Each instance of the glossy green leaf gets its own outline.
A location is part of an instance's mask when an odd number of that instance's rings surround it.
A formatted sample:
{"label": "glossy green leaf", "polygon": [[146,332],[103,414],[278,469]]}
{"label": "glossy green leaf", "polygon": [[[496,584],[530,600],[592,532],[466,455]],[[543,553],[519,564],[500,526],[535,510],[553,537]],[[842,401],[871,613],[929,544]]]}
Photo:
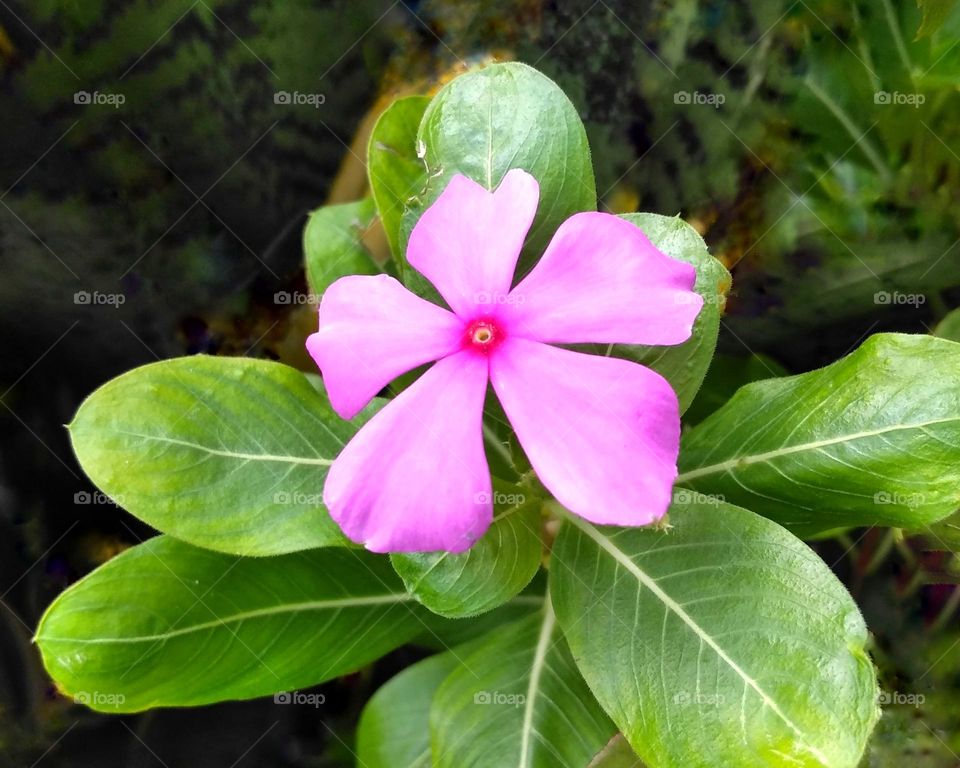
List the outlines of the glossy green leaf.
{"label": "glossy green leaf", "polygon": [[290,692],[354,671],[409,640],[422,627],[417,610],[385,558],[356,550],[329,548],[269,558],[244,558],[200,549],[163,535],[122,553],[61,594],[43,616],[35,636],[47,670],[60,689],[95,709],[113,712],[133,712],[161,706],[190,706]]}
{"label": "glossy green leaf", "polygon": [[423,161],[417,154],[417,131],[431,97],[416,95],[396,100],[382,113],[371,132],[367,156],[367,168],[373,197],[393,255],[398,264],[403,264],[400,237],[401,220],[409,201],[422,192],[426,182],[426,168]]}
{"label": "glossy green leaf", "polygon": [[429,726],[430,710],[434,695],[445,678],[457,668],[459,662],[455,654],[449,652],[430,657],[407,668],[391,679],[374,694],[363,710],[357,730],[357,765],[363,768],[432,768]]}
{"label": "glossy green leaf", "polygon": [[361,239],[375,218],[376,212],[372,199],[367,198],[360,201],[322,207],[311,213],[304,231],[303,242],[307,278],[312,298],[316,303],[329,285],[341,277],[353,274],[377,274],[379,270]]}
{"label": "glossy green leaf", "polygon": [[605,716],[579,674],[559,629],[549,602],[538,614],[501,627],[468,648],[456,650],[461,662],[437,691],[430,714],[431,738],[434,768],[502,768],[507,765],[522,768],[584,768],[612,737],[616,729]]}
{"label": "glossy green leaf", "polygon": [[878,715],[874,669],[864,649],[868,634],[858,608],[824,562],[806,545],[772,522],[730,504],[694,504],[677,505],[670,511],[671,528],[599,528],[573,517],[564,523],[552,553],[551,592],[560,623],[578,665],[594,694],[637,752],[651,768],[806,766],[855,767]]}
{"label": "glossy green leaf", "polygon": [[678,484],[754,510],[804,535],[856,525],[884,525],[917,528],[947,516],[960,505],[960,344],[927,336],[882,334],[871,337],[854,353],[822,369],[792,377],[757,382],[742,388],[724,407],[682,437]]}
{"label": "glossy green leaf", "polygon": [[464,174],[492,191],[511,168],[523,168],[536,177],[540,187],[540,203],[517,274],[533,263],[562,221],[578,211],[596,210],[597,197],[587,137],[575,107],[556,84],[540,72],[524,64],[514,62],[485,65],[461,75],[441,89],[427,107],[418,132],[418,147],[427,166],[427,185],[423,195],[404,215],[401,240],[403,247],[415,222],[456,174]]}
{"label": "glossy green leaf", "polygon": [[540,567],[542,551],[540,511],[542,504],[540,499],[525,496],[521,491],[509,492],[496,490],[494,521],[484,536],[472,547],[462,554],[438,553],[396,554],[391,557],[394,567],[412,594],[434,613],[451,618],[467,617],[488,611],[506,602],[525,588]]}
{"label": "glossy green leaf", "polygon": [[303,374],[284,365],[262,360],[198,356],[169,360],[137,368],[105,384],[83,402],[68,430],[80,465],[98,487],[128,511],[159,530],[199,546],[241,555],[270,555],[347,542],[322,504],[322,488],[329,464],[367,416],[346,423],[336,415]]}
{"label": "glossy green leaf", "polygon": [[657,371],[672,384],[680,401],[681,413],[687,409],[700,387],[709,367],[715,351],[721,317],[731,282],[730,274],[721,263],[711,256],[701,236],[688,224],[680,218],[648,213],[622,214],[622,217],[639,227],[657,248],[673,258],[694,265],[697,271],[695,291],[703,297],[704,305],[694,324],[692,338],[680,345],[659,347],[615,345],[611,354],[636,361]]}

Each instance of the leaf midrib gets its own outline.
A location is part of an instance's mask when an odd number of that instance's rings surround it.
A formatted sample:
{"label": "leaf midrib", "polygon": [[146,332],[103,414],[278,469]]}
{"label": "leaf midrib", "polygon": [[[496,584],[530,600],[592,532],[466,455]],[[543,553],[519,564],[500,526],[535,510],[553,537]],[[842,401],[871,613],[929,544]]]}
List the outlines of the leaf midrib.
{"label": "leaf midrib", "polygon": [[735,468],[771,461],[782,456],[817,450],[824,447],[886,434],[899,431],[919,429],[936,425],[954,422],[960,423],[960,418],[950,417],[910,424],[895,424],[878,429],[846,434],[822,440],[807,442],[755,454],[742,455],[714,464],[704,466],[679,474],[675,482],[680,483],[703,476],[731,470]]}
{"label": "leaf midrib", "polygon": [[705,643],[740,677],[744,684],[752,689],[761,699],[802,742],[804,748],[825,766],[829,766],[829,762],[822,752],[808,742],[800,728],[782,711],[776,701],[760,687],[759,683],[743,670],[695,620],[675,601],[665,592],[653,578],[642,569],[622,550],[613,544],[610,539],[585,520],[567,513],[566,518],[607,552],[682,621],[701,641]]}
{"label": "leaf midrib", "polygon": [[530,739],[533,727],[534,703],[539,692],[541,675],[546,664],[546,657],[551,647],[550,643],[556,623],[556,619],[549,594],[544,598],[544,615],[530,671],[530,678],[528,683],[524,705],[524,713],[521,730],[520,762],[518,768],[527,768],[529,764],[529,757],[531,750]]}
{"label": "leaf midrib", "polygon": [[320,457],[307,457],[287,455],[269,454],[265,453],[259,454],[218,449],[190,441],[162,436],[142,434],[124,431],[115,431],[115,433],[147,440],[173,444],[219,456],[250,461],[261,461],[311,465],[330,466],[333,460]]}
{"label": "leaf midrib", "polygon": [[157,634],[123,637],[79,638],[38,635],[34,640],[39,643],[50,642],[91,645],[110,644],[121,644],[164,641],[169,639],[248,620],[290,613],[389,604],[411,601],[413,597],[405,592],[396,594],[367,596],[284,604],[239,613],[226,617]]}

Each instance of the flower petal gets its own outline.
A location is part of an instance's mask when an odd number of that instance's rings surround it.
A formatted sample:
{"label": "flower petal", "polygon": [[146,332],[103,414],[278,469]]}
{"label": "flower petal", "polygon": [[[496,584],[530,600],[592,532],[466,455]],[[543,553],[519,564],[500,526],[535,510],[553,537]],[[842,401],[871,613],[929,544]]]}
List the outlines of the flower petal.
{"label": "flower petal", "polygon": [[536,178],[520,168],[507,172],[494,193],[465,176],[455,175],[437,199],[422,215],[409,237],[407,260],[432,283],[454,311],[465,318],[475,313],[477,306],[495,303],[509,293],[518,257],[537,209],[539,188]]}
{"label": "flower petal", "polygon": [[324,488],[324,503],[347,536],[376,552],[465,551],[483,534],[492,520],[491,479],[483,447],[482,414],[487,382],[487,359],[468,350],[442,359],[377,414],[355,435],[331,466]]}
{"label": "flower petal", "polygon": [[690,337],[692,325],[703,303],[702,297],[692,291],[696,277],[695,267],[671,258],[658,250],[635,225],[611,214],[588,212],[573,215],[560,226],[537,265],[513,290],[501,314],[509,322],[512,334],[539,341],[557,343],[582,343],[587,342],[665,345],[681,343]]}
{"label": "flower petal", "polygon": [[490,376],[494,389],[539,479],[564,507],[594,523],[630,526],[644,525],[662,517],[670,503],[679,446],[680,424],[677,397],[668,383],[656,373],[640,365],[619,359],[584,354],[522,339],[509,338],[490,357]]}
{"label": "flower petal", "polygon": [[323,295],[319,312],[319,330],[307,338],[307,348],[320,369],[333,409],[344,418],[352,418],[384,387],[396,377],[422,364],[433,361],[458,350],[462,343],[463,323],[450,312],[415,295],[388,275],[372,276],[348,276],[335,281]]}

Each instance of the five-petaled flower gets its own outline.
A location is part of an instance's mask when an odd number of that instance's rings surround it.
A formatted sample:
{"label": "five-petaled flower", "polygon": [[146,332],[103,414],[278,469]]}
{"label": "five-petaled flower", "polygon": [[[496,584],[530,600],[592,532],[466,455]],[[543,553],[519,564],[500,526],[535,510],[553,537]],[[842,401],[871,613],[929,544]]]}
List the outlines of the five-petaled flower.
{"label": "five-petaled flower", "polygon": [[347,536],[375,552],[465,551],[482,535],[493,519],[491,478],[484,450],[482,421],[489,380],[539,480],[566,509],[595,523],[637,527],[662,518],[670,502],[679,445],[680,421],[676,394],[657,372],[627,360],[578,352],[552,345],[581,343],[673,345],[687,340],[703,300],[693,291],[695,268],[659,252],[636,226],[616,216],[597,212],[575,213],[560,226],[537,265],[513,288],[514,270],[540,198],[537,181],[524,170],[509,170],[494,193],[464,176],[456,176],[412,229],[406,260],[435,286],[450,310],[418,297],[389,276],[347,276],[332,283],[321,300],[318,331],[306,343],[320,369],[332,406],[342,418],[353,418],[390,380],[424,363],[437,362],[364,425],[331,465],[324,489],[324,503]]}

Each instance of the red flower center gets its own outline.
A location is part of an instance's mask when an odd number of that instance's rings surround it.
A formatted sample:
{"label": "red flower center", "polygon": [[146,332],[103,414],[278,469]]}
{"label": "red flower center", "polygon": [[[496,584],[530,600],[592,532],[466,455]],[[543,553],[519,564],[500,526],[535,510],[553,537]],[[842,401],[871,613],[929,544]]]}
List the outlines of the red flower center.
{"label": "red flower center", "polygon": [[496,323],[491,318],[482,318],[473,321],[467,327],[465,334],[465,342],[466,346],[482,353],[487,354],[503,340],[504,335]]}

